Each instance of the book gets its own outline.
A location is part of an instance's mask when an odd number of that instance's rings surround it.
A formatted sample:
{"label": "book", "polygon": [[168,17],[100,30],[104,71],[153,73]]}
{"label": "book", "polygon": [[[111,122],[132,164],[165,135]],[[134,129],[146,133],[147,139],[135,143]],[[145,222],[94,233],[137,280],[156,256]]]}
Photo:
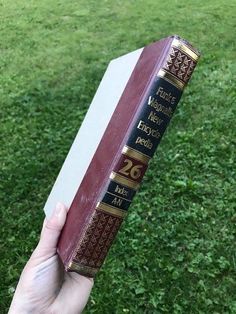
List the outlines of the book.
{"label": "book", "polygon": [[58,245],[58,253],[67,271],[74,271],[89,277],[94,277],[102,265],[110,247],[126,215],[133,198],[140,185],[149,163],[157,148],[181,97],[182,93],[194,70],[200,55],[197,49],[193,48],[188,42],[177,35],[173,35],[153,43],[145,47],[132,52],[111,61],[107,69],[76,137],[53,187],[44,208],[46,215],[50,215],[57,201],[63,201],[69,208],[67,220],[60,237]]}

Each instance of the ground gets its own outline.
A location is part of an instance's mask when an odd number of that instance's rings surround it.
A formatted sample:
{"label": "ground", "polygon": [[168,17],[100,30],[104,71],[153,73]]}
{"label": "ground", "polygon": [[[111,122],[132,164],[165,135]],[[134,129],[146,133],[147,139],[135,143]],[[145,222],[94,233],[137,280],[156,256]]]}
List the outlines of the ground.
{"label": "ground", "polygon": [[1,185],[1,220],[0,313],[6,313],[22,268],[37,243],[43,218],[42,209],[50,190],[109,61],[114,58],[171,34],[178,34],[187,39],[200,49],[202,56],[198,66],[146,175],[141,189],[135,199],[125,222],[96,281],[87,309],[87,313],[236,313],[236,269],[235,242],[236,238],[235,153],[236,143],[235,120],[236,109],[235,78],[235,21],[236,5],[233,0],[186,1],[132,0],[102,1],[22,0],[18,1],[0,0],[1,60],[0,91],[2,148],[0,153],[2,174]]}

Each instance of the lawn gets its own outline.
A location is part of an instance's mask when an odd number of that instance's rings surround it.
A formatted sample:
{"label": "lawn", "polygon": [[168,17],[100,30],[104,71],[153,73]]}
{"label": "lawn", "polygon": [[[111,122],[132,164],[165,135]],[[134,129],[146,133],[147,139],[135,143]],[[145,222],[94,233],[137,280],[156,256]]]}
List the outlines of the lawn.
{"label": "lawn", "polygon": [[6,313],[21,271],[38,240],[44,214],[42,209],[54,181],[106,68],[110,60],[171,34],[178,34],[187,39],[202,51],[202,57],[190,83],[185,91],[178,108],[146,175],[141,189],[135,199],[125,222],[96,281],[87,309],[87,313],[202,313],[227,314],[236,313],[236,185],[235,160],[236,140],[235,119],[236,115],[235,70],[235,23],[236,5],[234,0],[165,1],[155,0],[139,1],[49,0],[0,0],[1,56],[0,60],[1,150],[1,216],[0,313]]}

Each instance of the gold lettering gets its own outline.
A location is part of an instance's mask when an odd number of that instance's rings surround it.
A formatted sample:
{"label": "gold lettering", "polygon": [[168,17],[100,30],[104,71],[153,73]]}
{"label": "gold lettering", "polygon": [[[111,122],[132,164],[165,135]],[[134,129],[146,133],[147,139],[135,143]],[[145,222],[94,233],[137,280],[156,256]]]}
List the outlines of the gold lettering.
{"label": "gold lettering", "polygon": [[150,96],[149,95],[148,104],[148,105],[155,109],[156,112],[161,112],[170,118],[172,117],[173,113],[173,109],[170,107],[166,107],[163,105],[157,102],[157,101],[154,97]]}
{"label": "gold lettering", "polygon": [[149,121],[150,120],[154,123],[158,125],[161,125],[163,121],[161,118],[159,118],[155,112],[151,111],[148,117]]}
{"label": "gold lettering", "polygon": [[150,139],[145,140],[144,138],[138,137],[137,138],[135,142],[137,144],[139,144],[149,149],[152,149],[153,145],[153,144]]}
{"label": "gold lettering", "polygon": [[157,95],[158,95],[163,99],[167,101],[169,103],[173,105],[175,103],[176,99],[176,97],[174,97],[171,93],[170,91],[169,93],[165,91],[163,87],[160,86],[157,91],[156,94]]}
{"label": "gold lettering", "polygon": [[122,199],[116,197],[112,200],[112,204],[116,205],[117,206],[121,206],[123,201]]}
{"label": "gold lettering", "polygon": [[128,192],[123,186],[122,188],[118,185],[116,185],[115,192],[116,193],[121,194],[123,196],[128,196]]}
{"label": "gold lettering", "polygon": [[147,125],[144,121],[140,120],[138,125],[137,128],[141,130],[147,134],[149,136],[151,136],[158,139],[159,137],[160,139],[161,135],[159,131],[155,129],[154,129]]}
{"label": "gold lettering", "polygon": [[133,165],[133,162],[129,159],[125,159],[124,162],[126,165],[122,167],[119,171],[119,173],[123,174],[127,176],[131,176],[133,178],[131,179],[137,180],[142,174],[141,170],[143,167],[143,165]]}

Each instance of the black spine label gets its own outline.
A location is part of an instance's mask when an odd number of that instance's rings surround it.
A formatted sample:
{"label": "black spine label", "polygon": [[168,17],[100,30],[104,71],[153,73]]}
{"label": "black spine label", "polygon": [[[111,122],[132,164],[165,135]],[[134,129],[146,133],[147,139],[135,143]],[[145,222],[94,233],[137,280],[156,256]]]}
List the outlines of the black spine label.
{"label": "black spine label", "polygon": [[102,194],[100,203],[98,203],[97,209],[108,212],[113,215],[122,217],[129,207],[137,189],[147,168],[149,160],[153,155],[166,129],[180,99],[182,91],[166,80],[158,76],[156,76],[147,96],[141,105],[141,109],[136,117],[126,145],[123,148],[122,153],[111,174],[109,183],[106,189]]}
{"label": "black spine label", "polygon": [[183,92],[177,88],[172,84],[160,77],[156,77],[156,79],[153,83],[148,95],[144,101],[141,112],[140,112],[127,143],[128,146],[150,157],[152,157],[167,127],[176,107],[179,100]]}

